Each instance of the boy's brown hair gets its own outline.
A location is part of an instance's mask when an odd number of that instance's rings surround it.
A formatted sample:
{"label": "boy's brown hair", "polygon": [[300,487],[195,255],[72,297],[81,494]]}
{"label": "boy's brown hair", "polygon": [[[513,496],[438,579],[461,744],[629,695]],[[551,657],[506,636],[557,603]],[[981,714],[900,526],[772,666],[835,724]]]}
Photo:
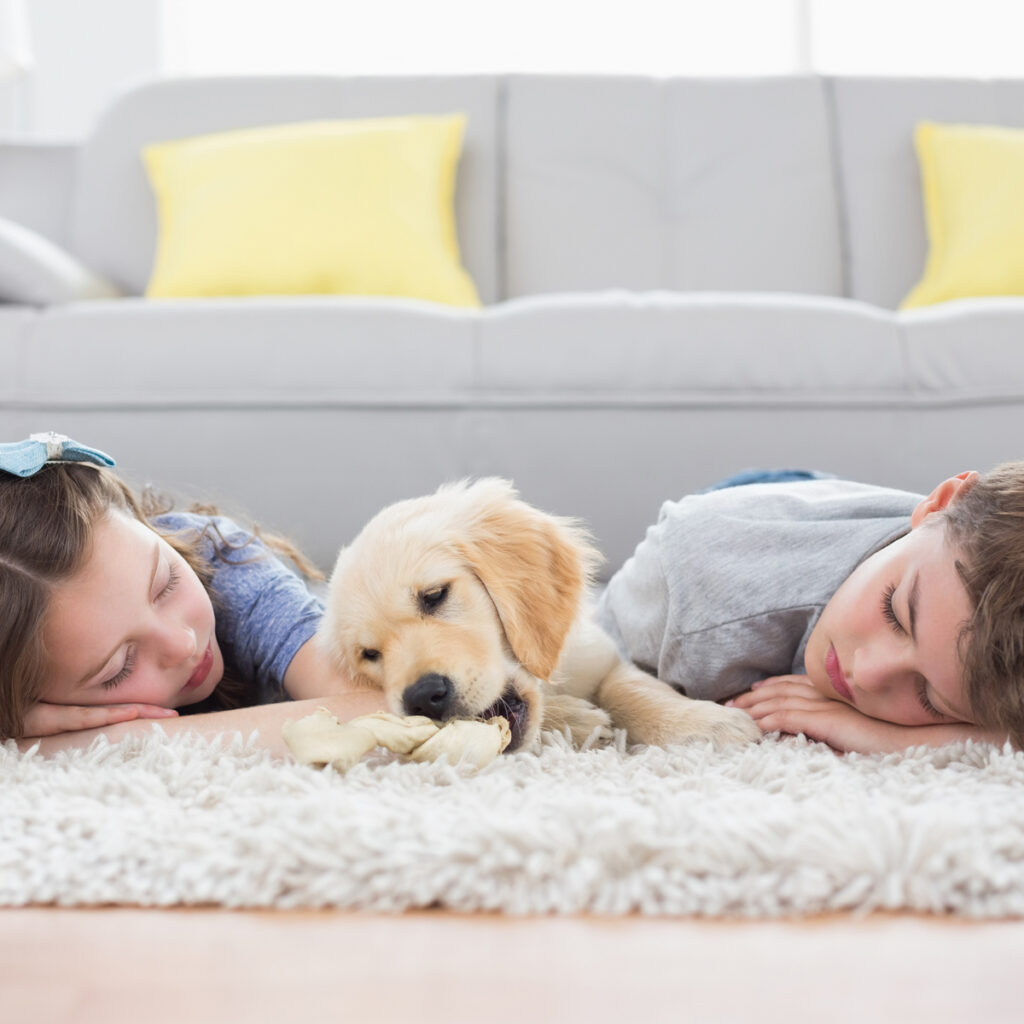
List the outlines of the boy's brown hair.
{"label": "boy's brown hair", "polygon": [[947,506],[943,512],[948,540],[957,551],[956,567],[964,584],[973,611],[959,639],[965,691],[976,724],[988,730],[1005,731],[1016,748],[1024,750],[1024,462],[1005,463],[985,474]]}

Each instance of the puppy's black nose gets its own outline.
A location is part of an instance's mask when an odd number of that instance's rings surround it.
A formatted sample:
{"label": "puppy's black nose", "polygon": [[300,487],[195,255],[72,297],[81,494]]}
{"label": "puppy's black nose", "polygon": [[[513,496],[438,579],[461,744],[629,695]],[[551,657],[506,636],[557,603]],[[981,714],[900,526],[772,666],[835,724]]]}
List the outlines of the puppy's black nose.
{"label": "puppy's black nose", "polygon": [[403,697],[403,707],[407,715],[423,716],[436,720],[444,720],[451,717],[454,693],[454,688],[450,678],[436,673],[428,673],[420,678],[405,690]]}

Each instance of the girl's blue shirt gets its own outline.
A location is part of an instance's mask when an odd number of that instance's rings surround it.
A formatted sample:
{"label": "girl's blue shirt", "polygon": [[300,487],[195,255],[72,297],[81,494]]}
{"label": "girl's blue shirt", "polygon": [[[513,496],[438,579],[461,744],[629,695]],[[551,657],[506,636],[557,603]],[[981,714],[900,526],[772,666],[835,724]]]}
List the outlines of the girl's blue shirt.
{"label": "girl's blue shirt", "polygon": [[284,675],[298,650],[316,633],[325,608],[297,574],[256,537],[227,517],[174,512],[155,517],[151,522],[161,533],[183,533],[200,537],[200,551],[213,569],[211,592],[216,618],[216,635],[228,672],[246,685],[245,706],[268,703],[290,699],[284,688]]}

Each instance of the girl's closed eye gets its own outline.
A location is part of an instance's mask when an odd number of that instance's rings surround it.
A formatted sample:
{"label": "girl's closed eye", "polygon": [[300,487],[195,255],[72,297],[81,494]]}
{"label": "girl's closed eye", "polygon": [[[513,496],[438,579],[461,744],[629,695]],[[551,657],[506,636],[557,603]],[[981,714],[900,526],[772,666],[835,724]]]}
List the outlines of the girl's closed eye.
{"label": "girl's closed eye", "polygon": [[105,690],[109,690],[113,689],[125,681],[131,673],[134,667],[136,658],[136,653],[134,647],[129,647],[125,659],[125,663],[119,672],[110,679],[103,682],[102,686]]}
{"label": "girl's closed eye", "polygon": [[[122,668],[110,679],[103,682],[102,687],[107,690],[113,689],[124,682],[130,675],[135,665],[136,657],[135,647],[129,647]],[[175,589],[180,582],[181,577],[180,570],[172,562],[169,566],[167,581],[157,596],[157,600],[162,599]]]}
{"label": "girl's closed eye", "polygon": [[167,595],[176,588],[180,581],[180,572],[176,565],[172,563],[169,566],[168,580],[158,596],[158,599]]}
{"label": "girl's closed eye", "polygon": [[882,600],[882,614],[892,627],[895,632],[900,635],[905,635],[906,632],[896,615],[893,605],[893,597],[897,588],[895,584],[890,584],[885,589]]}

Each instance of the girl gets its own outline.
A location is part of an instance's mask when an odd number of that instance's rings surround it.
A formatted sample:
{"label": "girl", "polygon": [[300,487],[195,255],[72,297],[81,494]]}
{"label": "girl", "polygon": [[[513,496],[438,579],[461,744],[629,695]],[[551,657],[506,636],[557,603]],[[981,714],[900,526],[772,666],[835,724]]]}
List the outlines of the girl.
{"label": "girl", "polygon": [[286,701],[309,699],[312,707],[326,703],[338,717],[349,718],[384,707],[380,694],[356,690],[322,655],[313,639],[323,607],[278,555],[289,558],[309,578],[323,578],[296,548],[280,537],[250,533],[208,508],[198,506],[180,514],[147,492],[137,496],[111,469],[111,457],[59,435],[46,433],[15,444],[0,444],[0,738],[44,738],[42,752],[88,744],[100,730],[113,740],[158,721],[167,733],[189,728],[204,733],[261,729],[265,744],[280,752],[279,723],[312,710]]}

